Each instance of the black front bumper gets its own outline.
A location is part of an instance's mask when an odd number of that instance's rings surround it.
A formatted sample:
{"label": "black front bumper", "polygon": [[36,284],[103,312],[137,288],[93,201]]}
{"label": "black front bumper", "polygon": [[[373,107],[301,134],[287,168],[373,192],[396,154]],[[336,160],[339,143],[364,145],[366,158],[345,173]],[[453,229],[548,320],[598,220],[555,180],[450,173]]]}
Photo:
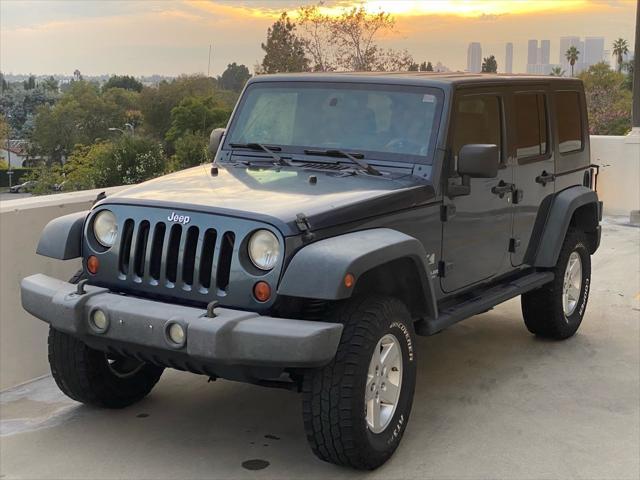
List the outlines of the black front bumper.
{"label": "black front bumper", "polygon": [[[179,362],[176,367],[205,373],[218,371],[215,365],[296,368],[318,367],[331,362],[336,352],[343,328],[340,324],[270,317],[251,312],[220,308],[215,308],[215,317],[209,317],[203,309],[165,303],[114,293],[102,287],[86,286],[84,294],[77,294],[77,286],[42,274],[38,274],[23,279],[21,286],[22,304],[25,310],[59,330],[70,334],[101,350],[123,353],[173,367],[172,362]],[[184,344],[180,346],[168,340],[167,329],[171,323],[180,323],[186,333]],[[108,325],[104,332],[97,331],[88,320],[96,309],[103,310],[108,320]],[[186,362],[186,369],[179,366]]]}

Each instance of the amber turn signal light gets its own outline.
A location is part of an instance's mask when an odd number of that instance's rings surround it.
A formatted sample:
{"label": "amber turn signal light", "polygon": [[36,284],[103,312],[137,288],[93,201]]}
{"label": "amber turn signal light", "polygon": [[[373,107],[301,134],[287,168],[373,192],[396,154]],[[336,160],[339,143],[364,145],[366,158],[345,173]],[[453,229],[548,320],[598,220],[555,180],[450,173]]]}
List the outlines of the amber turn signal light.
{"label": "amber turn signal light", "polygon": [[259,281],[254,285],[253,292],[256,299],[261,302],[265,302],[269,300],[271,296],[271,288],[268,283],[263,281]]}
{"label": "amber turn signal light", "polygon": [[344,284],[346,288],[352,288],[355,282],[355,278],[353,274],[349,273],[347,273],[344,278]]}
{"label": "amber turn signal light", "polygon": [[93,255],[92,255],[87,258],[87,269],[91,274],[95,274],[98,272],[99,266],[99,261],[97,257]]}

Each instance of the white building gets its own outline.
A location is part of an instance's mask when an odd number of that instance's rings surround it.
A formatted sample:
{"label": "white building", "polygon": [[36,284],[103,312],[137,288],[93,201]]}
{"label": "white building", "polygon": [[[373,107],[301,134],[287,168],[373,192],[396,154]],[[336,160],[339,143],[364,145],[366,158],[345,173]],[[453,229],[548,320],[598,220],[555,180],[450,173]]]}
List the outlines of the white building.
{"label": "white building", "polygon": [[514,72],[513,71],[513,43],[509,42],[507,44],[506,42],[505,63],[505,67],[504,72],[509,74]]}
{"label": "white building", "polygon": [[23,140],[9,140],[8,145],[6,143],[0,146],[0,160],[6,162],[12,168],[21,168],[25,166],[25,162],[29,157],[27,151],[27,143]]}
{"label": "white building", "polygon": [[468,45],[467,60],[467,71],[473,73],[477,73],[481,72],[482,66],[482,48],[480,42],[473,42]]}
{"label": "white building", "polygon": [[526,70],[528,74],[547,75],[551,72],[552,65],[550,63],[550,40],[540,40],[540,46],[538,46],[538,40],[529,40],[528,42],[527,65]]}
{"label": "white building", "polygon": [[597,63],[601,62],[604,56],[605,41],[604,37],[586,37],[584,43],[584,50],[582,59],[582,63],[584,63],[586,68]]}

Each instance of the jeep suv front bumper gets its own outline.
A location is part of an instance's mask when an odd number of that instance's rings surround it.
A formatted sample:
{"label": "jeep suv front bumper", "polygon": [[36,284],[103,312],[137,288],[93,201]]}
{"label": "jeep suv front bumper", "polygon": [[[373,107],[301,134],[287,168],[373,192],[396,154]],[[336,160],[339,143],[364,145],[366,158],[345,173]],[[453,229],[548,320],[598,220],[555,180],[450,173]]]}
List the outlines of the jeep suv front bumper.
{"label": "jeep suv front bumper", "polygon": [[[335,355],[343,328],[341,324],[270,317],[251,312],[216,307],[214,317],[209,317],[204,309],[165,303],[112,292],[105,288],[87,285],[80,294],[76,285],[40,274],[24,278],[21,284],[22,304],[25,310],[53,327],[80,339],[92,347],[108,352],[123,353],[161,364],[172,366],[177,362],[177,368],[208,373],[207,365],[213,365],[212,371],[217,371],[216,365],[271,367],[316,367],[329,363]],[[184,343],[180,346],[169,339],[168,328],[173,323],[181,324],[185,333]],[[106,315],[106,329],[97,329],[89,320],[98,308]],[[189,368],[189,362],[196,367]]]}

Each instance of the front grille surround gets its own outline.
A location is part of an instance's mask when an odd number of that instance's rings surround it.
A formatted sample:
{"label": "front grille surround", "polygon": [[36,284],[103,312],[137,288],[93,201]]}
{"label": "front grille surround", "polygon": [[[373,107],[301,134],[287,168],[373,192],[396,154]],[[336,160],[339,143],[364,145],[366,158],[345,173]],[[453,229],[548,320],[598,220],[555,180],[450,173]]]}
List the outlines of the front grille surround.
{"label": "front grille surround", "polygon": [[[100,266],[98,273],[90,276],[90,283],[106,287],[112,290],[206,304],[212,300],[217,300],[224,306],[262,310],[270,306],[275,298],[265,304],[255,300],[252,293],[254,284],[259,280],[267,281],[276,292],[283,259],[268,273],[247,267],[248,261],[246,246],[248,236],[258,229],[267,229],[277,236],[283,253],[285,242],[279,231],[272,226],[258,221],[186,210],[116,204],[103,204],[91,213],[85,225],[84,247],[84,258],[94,254],[99,258]],[[105,251],[96,248],[91,227],[93,217],[104,208],[110,210],[115,214],[118,224],[118,236],[113,247]],[[170,221],[172,214],[189,216],[189,222],[184,224]]]}

